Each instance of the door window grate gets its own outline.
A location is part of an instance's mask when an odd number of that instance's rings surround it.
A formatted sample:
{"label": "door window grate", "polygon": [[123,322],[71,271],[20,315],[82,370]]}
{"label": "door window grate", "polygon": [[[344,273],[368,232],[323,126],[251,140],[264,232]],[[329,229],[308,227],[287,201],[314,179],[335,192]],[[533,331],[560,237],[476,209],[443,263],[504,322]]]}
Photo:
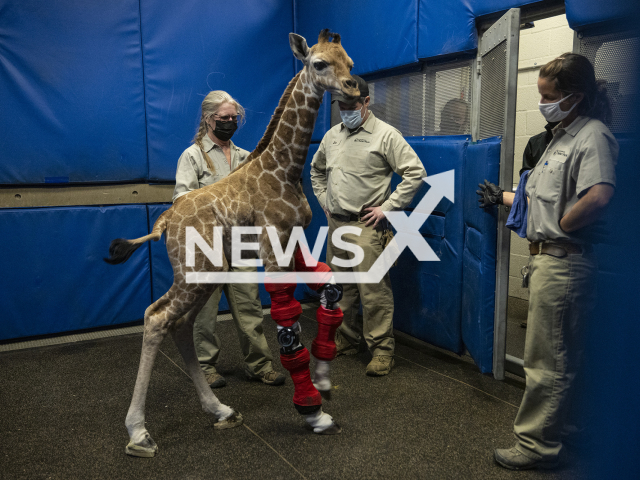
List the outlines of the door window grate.
{"label": "door window grate", "polygon": [[613,133],[622,133],[636,131],[640,125],[639,116],[634,107],[637,103],[638,88],[640,87],[637,74],[635,70],[640,61],[640,37],[621,32],[595,36],[583,37],[580,42],[580,53],[588,58],[594,66],[596,78],[606,81],[607,92],[610,99],[612,111],[612,120],[608,126]]}
{"label": "door window grate", "polygon": [[506,40],[497,45],[482,57],[481,62],[481,76],[479,122],[479,138],[483,139],[491,137],[504,135],[505,129],[505,124],[504,126],[506,105],[507,45]]}
{"label": "door window grate", "polygon": [[405,136],[421,136],[469,134],[469,129],[471,98],[471,60],[467,61],[427,66],[420,72],[389,77],[369,82],[371,102],[370,109],[377,117],[395,127]]}

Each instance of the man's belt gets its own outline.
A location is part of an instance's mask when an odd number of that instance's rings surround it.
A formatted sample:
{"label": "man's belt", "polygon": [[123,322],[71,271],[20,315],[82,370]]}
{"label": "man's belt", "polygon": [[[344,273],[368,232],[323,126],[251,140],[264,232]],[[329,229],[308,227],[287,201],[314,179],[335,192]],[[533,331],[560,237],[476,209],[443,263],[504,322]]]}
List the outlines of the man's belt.
{"label": "man's belt", "polygon": [[571,243],[558,243],[536,242],[531,242],[529,245],[529,250],[531,255],[536,255],[541,253],[551,255],[555,257],[563,257],[567,255],[576,254],[589,253],[592,249],[591,245],[582,245]]}
{"label": "man's belt", "polygon": [[343,222],[358,221],[360,221],[361,217],[360,214],[353,214],[353,213],[346,215],[331,213],[331,217]]}

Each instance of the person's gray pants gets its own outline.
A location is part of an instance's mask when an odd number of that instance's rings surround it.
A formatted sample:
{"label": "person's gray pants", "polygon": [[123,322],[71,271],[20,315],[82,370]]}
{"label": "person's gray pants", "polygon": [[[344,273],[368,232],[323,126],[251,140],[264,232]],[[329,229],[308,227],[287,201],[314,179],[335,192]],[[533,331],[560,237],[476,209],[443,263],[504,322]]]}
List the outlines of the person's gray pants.
{"label": "person's gray pants", "polygon": [[[194,343],[201,367],[206,374],[215,370],[220,350],[220,340],[216,333],[218,307],[223,290],[227,298],[237,332],[245,363],[245,371],[252,375],[272,370],[272,357],[263,330],[262,323],[263,319],[262,308],[257,284],[225,284],[222,289],[217,288],[197,316],[194,325]],[[234,267],[229,271],[244,272],[256,272],[256,267]]]}
{"label": "person's gray pants", "polygon": [[568,398],[578,369],[584,348],[583,341],[596,300],[597,262],[593,254],[576,254],[558,258],[545,254],[531,256],[529,266],[530,276],[530,293],[528,319],[524,357],[526,385],[525,393],[514,423],[514,432],[517,442],[516,448],[525,455],[535,459],[555,460],[562,449],[562,434],[566,422]]}
{"label": "person's gray pants", "polygon": [[[343,284],[343,297],[339,304],[344,314],[343,321],[337,331],[337,335],[342,335],[351,345],[358,345],[362,338],[366,341],[368,348],[373,355],[393,356],[395,345],[393,329],[394,299],[388,272],[378,284],[361,283],[357,284]],[[368,272],[384,249],[383,230],[365,226],[365,222],[355,221],[343,222],[334,218],[329,218],[329,225],[327,255],[327,262],[334,272]],[[364,259],[359,265],[352,267],[341,267],[332,263],[331,259],[335,256],[342,259],[353,259],[353,254],[335,246],[331,240],[334,231],[341,226],[353,226],[362,229],[360,236],[348,234],[342,236],[344,241],[360,246],[364,252]],[[363,318],[357,316],[361,302],[363,307]]]}

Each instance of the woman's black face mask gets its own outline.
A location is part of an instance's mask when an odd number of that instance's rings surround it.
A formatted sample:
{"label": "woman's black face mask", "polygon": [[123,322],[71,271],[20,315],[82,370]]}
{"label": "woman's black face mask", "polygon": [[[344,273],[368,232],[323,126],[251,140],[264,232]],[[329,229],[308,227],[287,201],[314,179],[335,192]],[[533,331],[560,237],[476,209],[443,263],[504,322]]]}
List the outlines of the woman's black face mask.
{"label": "woman's black face mask", "polygon": [[223,141],[228,141],[234,134],[238,127],[237,123],[232,121],[219,121],[219,120],[215,122],[216,127],[213,132],[217,138]]}

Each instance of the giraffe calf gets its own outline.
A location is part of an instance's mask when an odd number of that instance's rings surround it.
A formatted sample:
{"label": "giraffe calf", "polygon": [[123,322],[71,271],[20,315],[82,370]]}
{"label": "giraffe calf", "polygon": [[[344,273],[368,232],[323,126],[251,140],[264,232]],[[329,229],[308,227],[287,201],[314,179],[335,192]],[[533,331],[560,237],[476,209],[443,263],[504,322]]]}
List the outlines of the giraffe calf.
{"label": "giraffe calf", "polygon": [[[202,251],[187,251],[186,232],[194,228],[208,245],[214,244],[214,228],[221,227],[226,233],[236,226],[274,228],[280,243],[288,245],[294,227],[306,228],[311,223],[311,210],[300,185],[301,178],[315,122],[325,91],[351,98],[359,97],[360,91],[350,73],[353,63],[340,43],[340,36],[323,29],[315,46],[308,48],[305,38],[293,33],[289,35],[290,48],[305,67],[288,84],[263,137],[245,162],[224,179],[181,196],[155,223],[151,234],[134,240],[116,239],[110,245],[108,264],[124,263],[146,240],[158,241],[165,232],[167,249],[175,280],[169,291],[146,310],[143,343],[138,374],[130,407],[125,422],[130,438],[125,453],[136,456],[154,456],[158,448],[145,427],[145,403],[151,372],[161,341],[171,332],[194,383],[203,409],[217,418],[216,429],[232,428],[242,424],[243,416],[218,400],[209,387],[198,362],[193,342],[193,321],[211,294],[222,285],[186,282],[188,274],[195,272],[223,272],[228,270],[228,239],[225,245],[222,266],[215,266]],[[328,376],[328,363],[335,355],[334,331],[342,320],[342,313],[337,306],[340,288],[334,285],[329,268],[322,263],[310,270],[298,251],[294,263],[297,270],[318,273],[321,281],[311,287],[321,292],[322,304],[317,313],[318,334],[312,345],[312,352],[317,360],[314,385],[309,371],[310,353],[299,342],[301,305],[293,298],[294,280],[292,265],[280,266],[267,234],[259,239],[260,258],[269,279],[281,274],[293,275],[291,285],[273,282],[266,285],[272,299],[272,316],[278,325],[282,364],[290,372],[295,388],[294,405],[317,434],[338,434],[342,430],[322,408],[322,393],[329,394],[331,386]]]}

